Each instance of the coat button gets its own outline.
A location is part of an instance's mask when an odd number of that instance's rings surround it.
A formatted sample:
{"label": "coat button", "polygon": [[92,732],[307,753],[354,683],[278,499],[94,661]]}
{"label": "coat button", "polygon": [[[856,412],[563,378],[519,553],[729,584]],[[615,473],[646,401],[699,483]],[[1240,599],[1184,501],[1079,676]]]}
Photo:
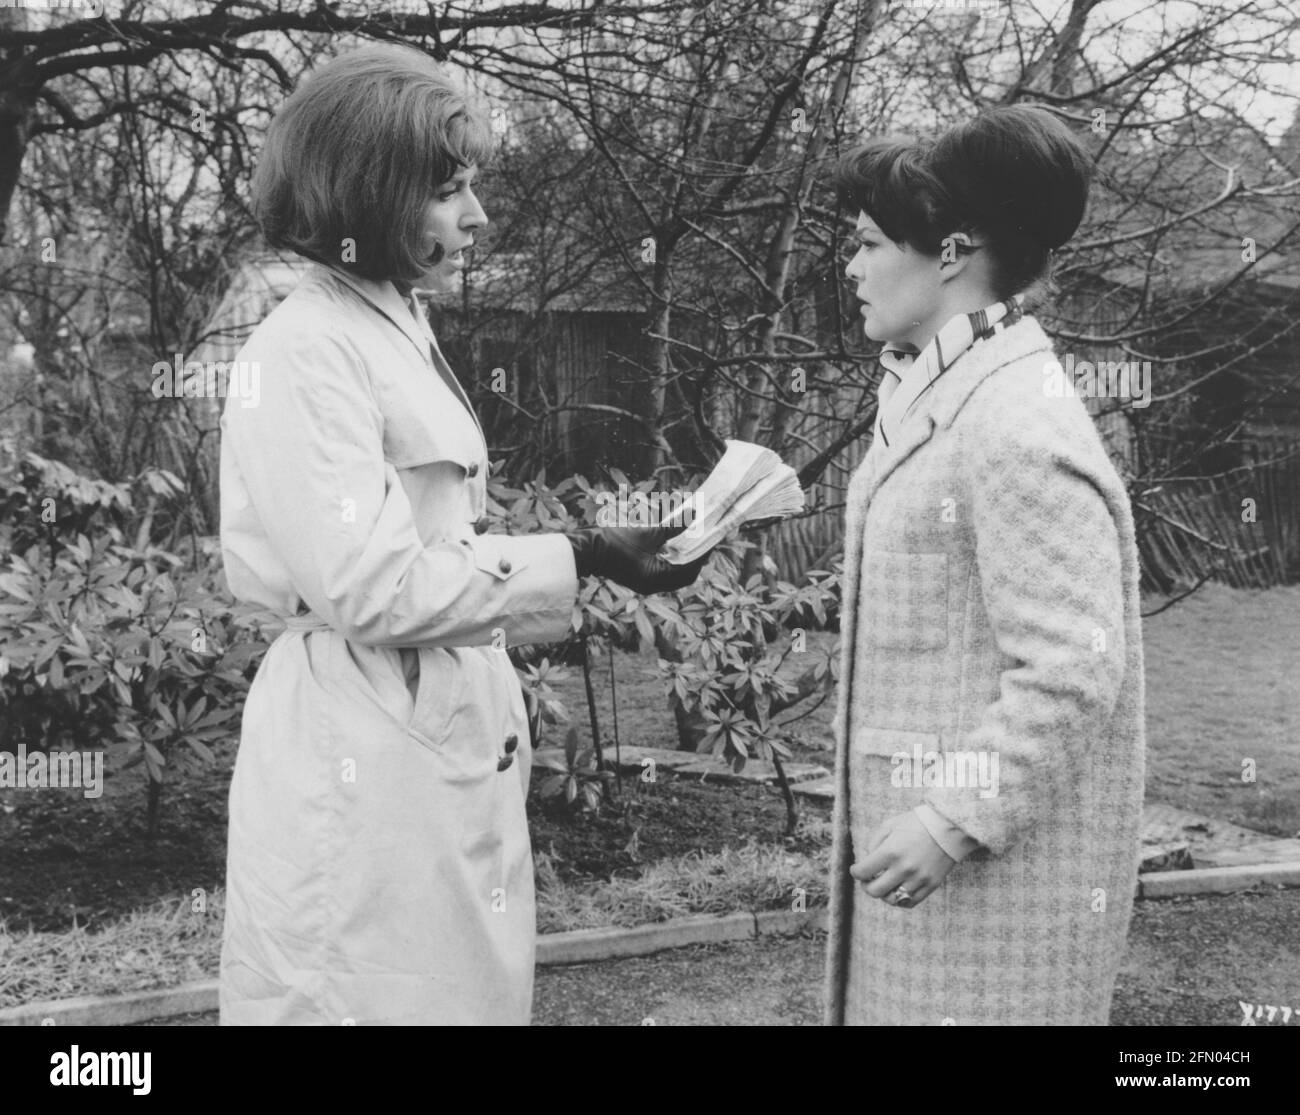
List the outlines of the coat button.
{"label": "coat button", "polygon": [[473,527],[476,534],[483,534],[488,530],[489,524],[488,516],[484,515],[479,518],[474,522]]}
{"label": "coat button", "polygon": [[510,767],[513,763],[514,759],[513,755],[508,755],[499,759],[497,768],[498,772],[504,771]]}
{"label": "coat button", "polygon": [[511,733],[506,738],[504,744],[506,754],[511,756],[518,746],[518,737],[516,733]]}
{"label": "coat button", "polygon": [[476,477],[479,471],[479,464],[476,461],[467,468],[467,476],[471,478]]}
{"label": "coat button", "polygon": [[503,574],[508,574],[511,570],[512,566],[509,560],[502,558],[499,562],[498,569]]}

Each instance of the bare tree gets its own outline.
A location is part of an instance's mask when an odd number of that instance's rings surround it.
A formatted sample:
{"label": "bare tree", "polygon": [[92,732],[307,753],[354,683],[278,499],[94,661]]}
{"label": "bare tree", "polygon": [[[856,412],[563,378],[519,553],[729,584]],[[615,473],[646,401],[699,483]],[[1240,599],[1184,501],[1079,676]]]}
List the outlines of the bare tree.
{"label": "bare tree", "polygon": [[[1081,0],[1050,14],[1029,2],[970,12],[885,5],[881,0],[681,0],[660,4],[430,4],[408,14],[401,5],[217,2],[206,14],[173,16],[168,0],[129,0],[110,16],[34,23],[33,12],[0,8],[0,214],[21,216],[3,274],[48,365],[91,273],[104,286],[145,298],[153,350],[195,337],[227,259],[253,236],[242,201],[256,137],[284,90],[320,55],[369,38],[408,41],[457,66],[509,110],[516,140],[501,157],[495,241],[503,256],[529,247],[520,282],[538,307],[594,281],[616,281],[640,300],[646,342],[627,361],[617,404],[543,392],[499,402],[518,411],[507,445],[521,464],[547,460],[552,418],[579,410],[627,422],[636,440],[627,453],[670,484],[711,463],[726,436],[766,442],[795,463],[815,505],[807,523],[782,525],[772,537],[801,535],[807,561],[834,553],[841,488],[865,444],[876,374],[870,346],[854,333],[842,282],[843,236],[855,215],[837,212],[824,184],[830,159],[869,132],[930,132],[992,104],[1033,100],[1072,124],[1091,147],[1101,175],[1086,226],[1058,258],[1060,297],[1043,310],[1062,345],[1154,361],[1164,375],[1156,406],[1143,415],[1121,401],[1125,423],[1146,431],[1215,410],[1216,385],[1287,342],[1297,316],[1285,296],[1251,324],[1245,344],[1236,325],[1206,334],[1215,308],[1256,297],[1262,276],[1281,291],[1296,273],[1285,252],[1297,225],[1295,157],[1261,129],[1257,98],[1289,111],[1296,93],[1273,61],[1292,57],[1299,18],[1283,0],[1137,8],[1108,0]],[[1223,422],[1201,418],[1205,443],[1233,442],[1255,411],[1286,394],[1293,374],[1279,371]],[[158,441],[145,415],[119,425],[137,441],[133,454],[97,447],[97,461],[140,462]],[[77,269],[56,274],[36,264],[45,237],[74,244]],[[59,419],[67,426],[111,409],[91,385],[86,406]],[[113,226],[121,258],[77,243]],[[101,335],[111,299],[98,295],[99,315],[75,323],[85,336]],[[1209,279],[1203,292],[1188,291],[1189,273]],[[1230,266],[1246,237],[1254,255]]]}

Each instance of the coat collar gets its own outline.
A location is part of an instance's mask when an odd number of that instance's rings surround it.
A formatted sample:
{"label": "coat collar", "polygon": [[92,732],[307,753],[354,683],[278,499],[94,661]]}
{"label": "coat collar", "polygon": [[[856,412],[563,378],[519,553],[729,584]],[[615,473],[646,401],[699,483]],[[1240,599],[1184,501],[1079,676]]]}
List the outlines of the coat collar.
{"label": "coat collar", "polygon": [[875,433],[888,445],[913,406],[974,344],[1004,331],[1023,317],[1024,295],[1017,294],[972,313],[958,313],[952,316],[918,354],[886,344],[878,358],[888,375],[881,383]]}
{"label": "coat collar", "polygon": [[411,303],[403,298],[391,281],[376,282],[314,261],[312,271],[318,280],[336,280],[350,287],[393,323],[412,343],[423,360],[434,368],[455,397],[470,415],[479,431],[481,437],[485,437],[474,409],[451,370],[436,341],[422,307],[413,295]]}
{"label": "coat collar", "polygon": [[341,282],[354,290],[392,322],[411,342],[426,362],[430,362],[429,343],[425,338],[416,320],[410,303],[402,297],[392,282],[388,281],[379,282],[354,275],[316,262],[313,266],[313,272],[318,279],[331,279]]}
{"label": "coat collar", "polygon": [[863,463],[864,475],[861,485],[855,488],[858,499],[865,505],[888,476],[931,438],[936,428],[948,428],[976,388],[997,369],[1040,351],[1051,355],[1051,343],[1035,318],[1026,317],[991,338],[977,342],[923,395],[889,447],[873,442]]}

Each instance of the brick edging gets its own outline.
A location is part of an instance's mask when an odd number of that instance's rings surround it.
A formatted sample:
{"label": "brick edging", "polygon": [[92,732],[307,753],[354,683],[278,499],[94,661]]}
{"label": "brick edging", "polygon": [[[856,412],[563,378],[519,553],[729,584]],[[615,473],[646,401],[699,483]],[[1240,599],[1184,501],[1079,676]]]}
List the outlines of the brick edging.
{"label": "brick edging", "polygon": [[1143,899],[1156,899],[1169,897],[1234,893],[1260,884],[1300,886],[1300,861],[1180,870],[1139,875],[1138,898]]}
{"label": "brick edging", "polygon": [[[795,933],[806,928],[825,928],[826,910],[802,912],[782,911],[695,916],[631,928],[610,927],[541,935],[537,942],[537,964],[545,966],[579,963],[638,956],[689,945],[754,939],[758,937]],[[41,1025],[45,1019],[56,1025],[117,1026],[199,1012],[210,1012],[218,1009],[218,980],[190,982],[173,988],[119,995],[44,1001],[0,1009],[0,1026]]]}

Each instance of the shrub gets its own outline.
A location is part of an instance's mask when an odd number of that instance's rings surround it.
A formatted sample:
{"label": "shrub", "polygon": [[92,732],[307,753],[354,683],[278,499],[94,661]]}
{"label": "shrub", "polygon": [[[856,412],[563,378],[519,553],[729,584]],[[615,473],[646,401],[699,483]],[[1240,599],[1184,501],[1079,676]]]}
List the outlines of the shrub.
{"label": "shrub", "polygon": [[[837,653],[810,654],[809,666],[793,679],[780,675],[787,658],[807,652],[807,629],[826,627],[838,600],[839,569],[809,571],[799,586],[781,579],[770,562],[740,584],[744,556],[756,543],[739,537],[718,548],[694,585],[674,593],[643,597],[601,578],[581,584],[570,639],[562,646],[512,651],[526,691],[539,685],[526,663],[535,660],[580,663],[590,687],[590,654],[609,644],[629,649],[655,647],[665,679],[665,694],[679,726],[679,744],[690,749],[709,751],[740,769],[751,756],[774,762],[786,799],[789,831],[797,824],[796,802],[785,781],[781,760],[791,754],[778,714],[813,697],[827,698],[835,682]],[[519,488],[489,481],[493,517],[506,531],[567,530],[596,525],[597,491],[583,477],[571,477],[550,489],[543,475]],[[589,703],[592,736],[599,758],[601,738],[593,701]],[[569,718],[559,701],[548,700],[550,723]],[[628,487],[649,493],[652,481]]]}
{"label": "shrub", "polygon": [[[235,604],[224,587],[216,539],[192,539],[175,550],[152,544],[153,510],[183,496],[182,486],[172,474],[150,469],[122,485],[94,480],[30,453],[17,461],[11,450],[0,475],[0,747],[105,749],[111,770],[142,764],[147,776],[149,830],[155,832],[166,766],[191,758],[212,761],[211,743],[231,735],[258,664],[280,626],[274,616]],[[569,638],[559,645],[510,650],[531,714],[545,723],[564,724],[570,716],[549,683],[564,677],[564,662],[583,668],[595,756],[590,771],[573,756],[567,764],[589,807],[602,784],[602,742],[591,687],[591,655],[609,646],[655,648],[682,746],[711,752],[740,769],[752,755],[774,762],[786,799],[791,831],[797,815],[780,760],[791,755],[778,714],[814,696],[826,697],[834,683],[835,652],[816,656],[796,678],[781,676],[783,663],[806,650],[805,629],[825,625],[839,583],[835,570],[810,572],[799,586],[780,579],[771,563],[741,583],[740,566],[753,543],[741,537],[719,548],[695,584],[677,593],[643,597],[598,578],[581,584]],[[549,486],[544,475],[514,488],[495,475],[489,479],[489,515],[507,532],[566,531],[595,524],[599,493],[581,476]],[[144,494],[149,510],[138,514],[136,494]]]}
{"label": "shrub", "polygon": [[174,476],[150,472],[123,486],[92,480],[30,454],[0,482],[6,514],[0,530],[0,553],[5,554],[0,582],[0,707],[3,711],[0,742],[5,748],[103,750],[110,770],[142,765],[146,773],[148,828],[156,833],[165,767],[188,757],[212,762],[211,743],[229,736],[268,640],[272,617],[236,607],[223,588],[215,540],[200,540],[187,556],[151,545],[144,530],[133,543],[123,534],[132,510],[131,486],[138,483],[163,496],[181,493]]}

